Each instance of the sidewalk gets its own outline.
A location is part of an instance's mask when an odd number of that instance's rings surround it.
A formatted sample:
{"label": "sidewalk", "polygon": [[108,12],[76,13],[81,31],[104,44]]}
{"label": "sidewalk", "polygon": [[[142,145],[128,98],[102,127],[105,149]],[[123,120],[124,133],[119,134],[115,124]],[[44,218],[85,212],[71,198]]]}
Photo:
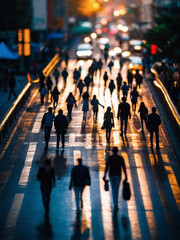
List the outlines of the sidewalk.
{"label": "sidewalk", "polygon": [[[10,107],[11,107],[15,100],[14,96],[12,95],[10,100],[8,100],[9,92],[9,87],[7,93],[6,91],[5,93],[3,88],[0,88],[0,122],[4,116]],[[27,83],[27,77],[25,76],[15,76],[16,81],[15,92],[17,95],[18,96],[23,89]]]}

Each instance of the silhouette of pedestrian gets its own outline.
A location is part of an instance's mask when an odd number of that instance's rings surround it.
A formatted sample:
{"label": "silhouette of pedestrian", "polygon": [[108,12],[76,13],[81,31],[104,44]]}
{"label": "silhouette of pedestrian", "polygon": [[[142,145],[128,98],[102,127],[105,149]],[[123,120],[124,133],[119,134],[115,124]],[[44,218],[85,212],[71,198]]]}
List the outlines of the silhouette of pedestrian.
{"label": "silhouette of pedestrian", "polygon": [[51,94],[53,99],[53,106],[54,110],[55,110],[58,104],[58,101],[60,92],[58,90],[57,86],[55,86]]}
{"label": "silhouette of pedestrian", "polygon": [[119,104],[118,108],[118,112],[117,116],[118,120],[120,117],[121,127],[121,134],[119,135],[123,136],[123,124],[124,126],[124,133],[126,136],[127,129],[128,117],[128,115],[130,119],[131,118],[130,107],[130,106],[126,101],[126,97],[122,97],[121,101],[122,100],[123,101]]}
{"label": "silhouette of pedestrian", "polygon": [[50,135],[52,127],[52,125],[54,118],[55,118],[53,113],[52,112],[53,108],[52,110],[52,107],[49,107],[48,110],[48,112],[44,114],[42,120],[41,125],[41,129],[44,130],[45,136],[45,148],[48,148],[49,138],[50,140]]}
{"label": "silhouette of pedestrian", "polygon": [[103,77],[104,82],[104,86],[106,89],[106,85],[108,80],[108,75],[106,70]]}
{"label": "silhouette of pedestrian", "polygon": [[3,77],[4,87],[4,92],[7,92],[8,88],[8,80],[9,76],[8,73],[8,69],[5,69],[3,73]]}
{"label": "silhouette of pedestrian", "polygon": [[42,195],[43,204],[45,209],[45,214],[48,215],[49,213],[50,196],[51,192],[53,186],[55,186],[55,177],[54,170],[51,166],[51,162],[50,159],[46,159],[44,162],[44,166],[40,168],[37,174],[37,179],[41,182],[40,187]]}
{"label": "silhouette of pedestrian", "polygon": [[128,70],[127,77],[128,81],[128,85],[132,90],[132,84],[134,76],[133,75],[131,70]]}
{"label": "silhouette of pedestrian", "polygon": [[65,115],[63,115],[63,111],[61,108],[58,112],[58,114],[55,118],[54,123],[56,131],[57,137],[57,141],[56,150],[59,150],[59,145],[60,137],[61,135],[62,146],[63,150],[65,146],[65,134],[67,130],[68,126],[68,121]]}
{"label": "silhouette of pedestrian", "polygon": [[121,182],[122,170],[121,170],[122,168],[125,175],[125,177],[124,181],[127,181],[127,176],[125,164],[124,159],[122,156],[118,155],[118,148],[114,146],[112,151],[113,153],[112,155],[108,157],[106,164],[105,172],[104,175],[103,179],[105,182],[106,178],[106,175],[109,169],[109,177],[111,185],[113,200],[114,206],[114,210],[117,211],[118,209],[118,197],[120,182]]}
{"label": "silhouette of pedestrian", "polygon": [[[73,167],[71,173],[71,177],[69,187],[70,191],[72,188],[73,187],[75,193],[76,207],[77,211],[75,212],[78,214],[80,214],[80,207],[82,210],[83,206],[83,201],[82,197],[83,191],[86,185],[90,186],[91,185],[91,181],[88,167],[83,165],[82,164],[82,159],[80,158],[78,158],[78,165]],[[80,206],[81,203],[81,208]]]}
{"label": "silhouette of pedestrian", "polygon": [[76,84],[80,76],[80,74],[78,70],[76,69],[78,68],[75,68],[73,74],[74,83]]}
{"label": "silhouette of pedestrian", "polygon": [[78,83],[77,88],[79,89],[80,97],[81,98],[83,90],[83,89],[85,85],[82,80],[81,78]]}
{"label": "silhouette of pedestrian", "polygon": [[89,90],[89,86],[91,82],[91,79],[90,74],[89,74],[85,77],[84,82],[87,88],[87,92]]}
{"label": "silhouette of pedestrian", "polygon": [[109,84],[109,88],[111,96],[112,96],[112,94],[115,88],[115,85],[113,80],[111,80]]}
{"label": "silhouette of pedestrian", "polygon": [[46,93],[46,87],[44,83],[42,83],[40,87],[41,103],[42,106],[44,104],[44,100]]}
{"label": "silhouette of pedestrian", "polygon": [[136,70],[136,74],[134,76],[136,83],[137,90],[138,89],[140,89],[140,85],[141,85],[143,80],[143,76],[140,74],[138,70]]}
{"label": "silhouette of pedestrian", "polygon": [[101,75],[103,64],[101,57],[98,62],[98,68],[100,75],[101,77]]}
{"label": "silhouette of pedestrian", "polygon": [[83,95],[82,98],[83,96],[83,102],[82,100],[83,105],[82,109],[83,113],[83,120],[87,121],[86,120],[87,116],[87,112],[89,111],[89,95],[87,90]]}
{"label": "silhouette of pedestrian", "polygon": [[16,99],[17,97],[17,96],[14,90],[16,83],[15,77],[13,72],[11,72],[10,75],[9,80],[9,84],[10,90],[8,99],[10,99],[12,94],[13,94]]}
{"label": "silhouette of pedestrian", "polygon": [[129,89],[129,87],[126,82],[124,82],[121,88],[122,92],[123,92],[123,96],[127,97]]}
{"label": "silhouette of pedestrian", "polygon": [[[48,95],[48,98],[51,93],[53,83],[50,76],[49,75],[46,82],[47,90],[47,97]],[[50,98],[51,100],[51,97]]]}
{"label": "silhouette of pedestrian", "polygon": [[75,107],[77,107],[75,98],[73,94],[71,93],[73,92],[70,92],[66,100],[67,104],[68,116],[71,120],[72,118],[71,113],[72,115],[72,109],[75,104]]}
{"label": "silhouette of pedestrian", "polygon": [[139,96],[140,98],[140,96],[136,88],[137,87],[133,87],[133,89],[130,94],[131,98],[132,108],[132,110],[135,116],[136,109],[136,106],[138,98]]}
{"label": "silhouette of pedestrian", "polygon": [[96,99],[96,95],[94,95],[92,101],[91,99],[91,104],[93,107],[93,117],[94,121],[97,121],[98,109],[99,111],[98,106],[99,105],[104,108],[104,106],[100,104],[97,98]]}
{"label": "silhouette of pedestrian", "polygon": [[112,68],[114,65],[113,61],[111,59],[108,65],[108,67],[111,75],[112,69]]}
{"label": "silhouette of pedestrian", "polygon": [[106,130],[106,137],[107,143],[110,143],[111,130],[113,126],[114,128],[114,120],[113,113],[111,111],[111,107],[107,107],[107,110],[104,115],[104,126]]}
{"label": "silhouette of pedestrian", "polygon": [[56,68],[54,72],[55,82],[56,80],[56,86],[58,83],[59,77],[60,75],[58,70]]}
{"label": "silhouette of pedestrian", "polygon": [[62,70],[62,75],[64,82],[64,87],[66,87],[67,77],[68,77],[68,73],[65,67],[63,71]]}
{"label": "silhouette of pedestrian", "polygon": [[121,88],[122,82],[122,78],[121,73],[118,73],[118,75],[116,79],[117,84],[118,88],[118,95],[119,93]]}
{"label": "silhouette of pedestrian", "polygon": [[145,102],[141,102],[138,112],[140,112],[141,124],[141,132],[144,132],[143,122],[145,122],[146,125],[147,116],[148,114],[148,110],[144,103]]}
{"label": "silhouette of pedestrian", "polygon": [[161,119],[159,115],[159,114],[156,113],[156,107],[153,107],[152,109],[152,113],[148,115],[147,120],[147,126],[149,133],[150,131],[150,136],[151,148],[153,148],[153,135],[155,132],[156,140],[156,149],[158,150],[160,148],[159,145],[159,130],[158,128],[161,123]]}

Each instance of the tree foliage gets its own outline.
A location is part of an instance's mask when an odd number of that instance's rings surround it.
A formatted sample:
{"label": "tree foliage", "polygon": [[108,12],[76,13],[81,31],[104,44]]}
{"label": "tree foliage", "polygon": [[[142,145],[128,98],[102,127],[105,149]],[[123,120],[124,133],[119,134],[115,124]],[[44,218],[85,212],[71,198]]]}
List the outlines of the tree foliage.
{"label": "tree foliage", "polygon": [[31,0],[0,0],[0,31],[7,30],[17,30],[17,29],[30,27],[31,21]]}
{"label": "tree foliage", "polygon": [[157,26],[153,28],[148,30],[144,35],[145,41],[146,39],[149,44],[155,44],[161,49],[165,56],[179,63],[180,63],[180,15],[163,15],[163,16],[157,19]]}

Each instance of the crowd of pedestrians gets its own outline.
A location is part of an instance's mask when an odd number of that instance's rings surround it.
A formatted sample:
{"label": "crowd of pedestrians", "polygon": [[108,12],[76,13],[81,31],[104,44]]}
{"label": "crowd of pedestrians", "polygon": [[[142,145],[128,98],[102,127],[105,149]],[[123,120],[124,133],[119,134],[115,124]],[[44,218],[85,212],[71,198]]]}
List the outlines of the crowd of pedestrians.
{"label": "crowd of pedestrians", "polygon": [[[54,115],[55,110],[58,106],[58,101],[60,94],[58,87],[58,83],[60,75],[57,73],[58,69],[53,74],[56,80],[56,85],[52,91],[52,82],[51,77],[48,77],[45,84],[43,79],[40,86],[41,100],[41,104],[44,104],[44,99],[46,92],[52,101],[53,99],[53,107],[48,107],[48,112],[43,115],[41,127],[44,131],[45,141],[45,149],[48,149],[48,145],[53,124],[55,128],[57,141],[56,143],[57,157],[59,160],[59,143],[61,139],[62,146],[61,157],[64,158],[63,155],[65,147],[65,135],[67,131],[69,123],[72,119],[72,115],[73,107],[77,107],[76,97],[71,91],[66,99],[67,109],[67,117],[63,114],[63,110],[59,108],[57,116]],[[111,74],[113,66],[113,61],[111,60],[107,66],[109,69],[109,74],[106,70],[101,78],[104,83],[104,88],[109,89],[110,97],[112,97],[114,90],[117,89],[118,99],[121,94],[122,96],[117,109],[117,119],[120,119],[120,134],[122,138],[127,135],[128,123],[128,119],[131,119],[131,112],[136,116],[137,108],[138,98],[142,99],[142,97],[138,91],[140,89],[143,79],[142,75],[137,71],[134,76],[129,69],[127,75],[127,81],[123,81],[120,71],[117,75],[115,81],[113,80]],[[103,64],[102,60],[97,61],[94,59],[88,70],[87,74],[83,80],[81,76],[81,68],[75,68],[72,76],[74,84],[79,91],[79,99],[82,106],[83,118],[84,124],[87,120],[87,114],[92,104],[93,118],[94,123],[97,123],[99,107],[100,105],[104,110],[104,106],[98,100],[95,94],[91,100],[89,87],[93,86],[98,70],[101,77]],[[119,187],[121,182],[122,170],[124,171],[125,177],[124,181],[127,181],[127,176],[124,158],[118,154],[118,148],[114,146],[112,150],[113,154],[107,158],[103,180],[106,182],[106,177],[108,170],[111,187],[115,213],[118,209],[118,199]],[[70,191],[73,188],[75,194],[75,198],[77,214],[80,214],[81,210],[83,207],[83,194],[85,186],[90,186],[91,184],[90,172],[88,167],[82,164],[82,158],[77,158],[78,164],[72,168],[69,187]],[[148,115],[148,109],[142,101],[141,102],[138,111],[140,115],[142,134],[145,126],[150,133],[151,148],[153,148],[153,138],[154,132],[156,139],[156,149],[159,150],[159,126],[161,123],[161,118],[156,112],[156,108],[152,107],[152,113]],[[44,161],[44,166],[40,168],[37,177],[41,184],[41,189],[43,202],[45,209],[45,213],[48,214],[49,210],[50,196],[53,184],[55,186],[55,177],[54,170],[51,166],[49,158]],[[110,144],[112,127],[113,129],[115,126],[114,117],[114,112],[110,106],[107,106],[105,113],[104,111],[103,124],[101,129],[105,129],[107,144]],[[68,76],[69,76],[67,68],[63,68],[62,75],[64,88],[66,86]],[[131,85],[134,79],[136,83],[136,86]],[[131,107],[128,102],[128,98],[131,102]]]}

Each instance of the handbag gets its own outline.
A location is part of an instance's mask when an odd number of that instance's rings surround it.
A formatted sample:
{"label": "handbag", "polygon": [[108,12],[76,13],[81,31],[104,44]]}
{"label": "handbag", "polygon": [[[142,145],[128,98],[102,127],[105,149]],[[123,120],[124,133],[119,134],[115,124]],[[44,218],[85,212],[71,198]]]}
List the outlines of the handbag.
{"label": "handbag", "polygon": [[130,184],[126,181],[123,181],[123,196],[124,200],[127,200],[125,201],[130,200],[131,194],[130,188]]}
{"label": "handbag", "polygon": [[106,129],[105,128],[105,121],[104,121],[102,126],[101,127],[102,130]]}
{"label": "handbag", "polygon": [[109,180],[105,180],[104,190],[107,191],[109,191]]}

